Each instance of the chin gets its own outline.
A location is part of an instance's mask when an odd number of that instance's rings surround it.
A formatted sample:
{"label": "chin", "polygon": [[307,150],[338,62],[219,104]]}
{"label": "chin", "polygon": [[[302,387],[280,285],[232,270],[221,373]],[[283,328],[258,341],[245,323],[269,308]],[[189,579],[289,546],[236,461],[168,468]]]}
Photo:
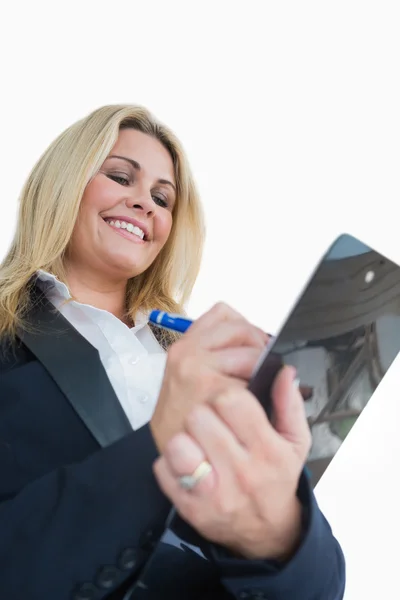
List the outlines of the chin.
{"label": "chin", "polygon": [[132,265],[128,266],[126,265],[115,265],[114,269],[113,269],[115,273],[119,273],[121,277],[127,280],[137,276],[141,274],[145,271],[147,267],[143,267],[139,265]]}
{"label": "chin", "polygon": [[132,261],[128,262],[125,258],[117,258],[114,256],[109,258],[106,262],[109,268],[108,270],[112,272],[116,276],[119,278],[130,279],[139,275],[145,271],[151,265],[145,264],[139,261]]}

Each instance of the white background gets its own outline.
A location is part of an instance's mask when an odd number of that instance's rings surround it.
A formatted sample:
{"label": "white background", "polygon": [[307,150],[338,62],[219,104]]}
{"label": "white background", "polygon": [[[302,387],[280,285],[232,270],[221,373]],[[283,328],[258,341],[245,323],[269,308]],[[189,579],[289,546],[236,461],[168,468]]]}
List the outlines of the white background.
{"label": "white background", "polygon": [[[393,259],[400,261],[400,242],[398,234],[400,131],[400,21],[395,2],[284,2],[206,2],[131,2],[10,3],[0,19],[1,95],[1,189],[0,258],[4,255],[12,236],[19,189],[37,157],[60,131],[102,104],[126,102],[144,104],[175,130],[187,149],[204,200],[208,226],[208,235],[203,267],[189,309],[194,318],[218,300],[225,300],[270,332],[276,330],[322,252],[339,232],[351,232]],[[399,402],[400,361],[397,361],[317,490],[319,501],[341,542],[347,558],[348,578],[346,600],[393,598],[398,596],[399,475],[397,466],[400,457]]]}

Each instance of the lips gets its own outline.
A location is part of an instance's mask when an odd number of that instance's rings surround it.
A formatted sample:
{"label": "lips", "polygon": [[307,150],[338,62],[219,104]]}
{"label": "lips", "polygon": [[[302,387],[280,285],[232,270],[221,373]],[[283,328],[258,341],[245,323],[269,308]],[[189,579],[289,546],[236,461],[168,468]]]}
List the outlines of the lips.
{"label": "lips", "polygon": [[[115,224],[117,221],[120,225],[122,223],[126,224],[121,228],[126,230],[126,225],[131,225],[135,228],[140,229],[140,237],[146,241],[149,241],[150,233],[147,226],[142,222],[127,216],[123,215],[109,215],[101,217],[108,223],[112,222]],[[138,231],[135,232],[139,235]],[[130,226],[128,230],[131,230]]]}
{"label": "lips", "polygon": [[105,220],[104,219],[105,224],[117,234],[126,239],[132,243],[140,244],[142,245],[148,243],[134,232],[131,232],[126,229],[113,225]]}
{"label": "lips", "polygon": [[138,237],[143,241],[145,237],[143,230],[135,226],[131,223],[126,223],[125,221],[121,221],[117,220],[115,221],[111,219],[104,220],[112,227],[118,230],[126,231],[128,233]]}

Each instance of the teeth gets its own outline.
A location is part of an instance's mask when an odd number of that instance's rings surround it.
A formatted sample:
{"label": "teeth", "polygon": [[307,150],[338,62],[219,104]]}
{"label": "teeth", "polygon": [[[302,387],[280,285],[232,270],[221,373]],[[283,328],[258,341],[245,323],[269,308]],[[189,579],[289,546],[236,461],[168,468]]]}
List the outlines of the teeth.
{"label": "teeth", "polygon": [[138,236],[142,239],[144,238],[144,233],[139,227],[135,226],[134,228],[133,226],[133,233]]}
{"label": "teeth", "polygon": [[143,241],[144,237],[144,233],[139,227],[135,226],[131,223],[128,223],[124,221],[115,220],[117,221],[106,219],[106,222],[110,225],[117,228],[125,229],[129,232],[140,237]]}

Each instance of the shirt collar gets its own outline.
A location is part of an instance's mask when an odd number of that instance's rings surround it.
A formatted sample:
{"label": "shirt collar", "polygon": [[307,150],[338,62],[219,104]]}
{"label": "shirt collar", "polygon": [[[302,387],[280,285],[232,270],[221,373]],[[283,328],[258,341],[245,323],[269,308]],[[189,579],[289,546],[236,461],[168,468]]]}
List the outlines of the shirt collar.
{"label": "shirt collar", "polygon": [[[72,297],[67,285],[62,282],[54,275],[43,270],[37,270],[37,279],[39,286],[45,294],[50,296],[61,304],[72,299]],[[136,313],[135,326],[131,329],[139,329],[148,324],[150,311],[139,311]],[[74,301],[77,305],[82,303]]]}
{"label": "shirt collar", "polygon": [[43,270],[39,270],[37,273],[37,279],[39,283],[39,286],[46,294],[51,292],[51,295],[55,295],[61,300],[70,300],[72,297],[67,286],[62,282],[54,275]]}

